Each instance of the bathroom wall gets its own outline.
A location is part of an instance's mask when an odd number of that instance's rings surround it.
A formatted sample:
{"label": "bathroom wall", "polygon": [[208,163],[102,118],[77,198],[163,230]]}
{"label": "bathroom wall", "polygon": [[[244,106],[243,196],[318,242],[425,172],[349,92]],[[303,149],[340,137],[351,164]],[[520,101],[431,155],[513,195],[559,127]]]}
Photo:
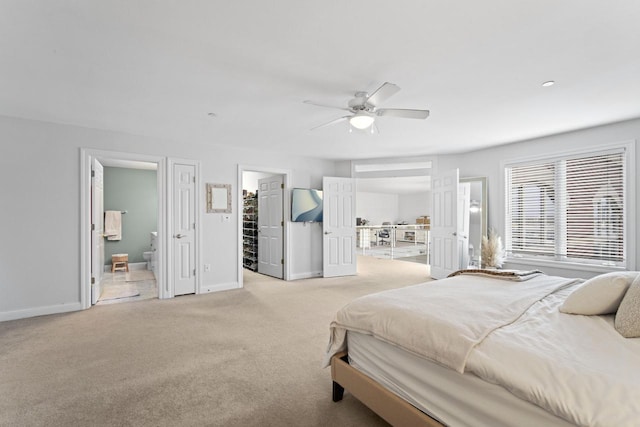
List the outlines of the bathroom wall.
{"label": "bathroom wall", "polygon": [[105,265],[111,265],[111,255],[115,253],[128,253],[130,263],[144,262],[143,251],[150,251],[150,232],[157,231],[157,207],[158,203],[156,171],[115,167],[104,167],[104,204],[105,210],[113,210],[128,211],[122,217],[122,240],[118,241],[105,240]]}

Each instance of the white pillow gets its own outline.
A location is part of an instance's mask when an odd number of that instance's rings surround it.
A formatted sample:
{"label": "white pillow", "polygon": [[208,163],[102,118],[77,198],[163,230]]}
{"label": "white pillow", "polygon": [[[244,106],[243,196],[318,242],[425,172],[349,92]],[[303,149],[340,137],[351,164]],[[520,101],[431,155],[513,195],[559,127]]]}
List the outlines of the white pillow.
{"label": "white pillow", "polygon": [[635,338],[640,337],[640,275],[637,277],[630,286],[623,299],[616,314],[614,324],[616,330],[623,336],[627,338]]}
{"label": "white pillow", "polygon": [[640,272],[613,272],[600,275],[588,280],[570,294],[560,308],[561,312],[570,314],[593,315],[601,315],[615,313],[621,302],[631,283]]}

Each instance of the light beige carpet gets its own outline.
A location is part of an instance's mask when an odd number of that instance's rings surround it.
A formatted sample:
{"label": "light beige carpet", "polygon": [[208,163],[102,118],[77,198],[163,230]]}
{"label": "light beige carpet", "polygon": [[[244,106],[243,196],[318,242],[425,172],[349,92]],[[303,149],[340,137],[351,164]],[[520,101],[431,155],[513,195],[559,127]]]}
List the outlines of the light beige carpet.
{"label": "light beige carpet", "polygon": [[84,311],[0,323],[0,426],[383,426],[384,422],[349,394],[339,403],[332,403],[330,370],[321,368],[322,357],[328,341],[329,323],[338,309],[357,296],[426,281],[427,266],[408,262],[359,257],[359,276],[283,282],[245,270],[245,285],[243,289],[162,300],[154,299],[127,303],[96,306]]}
{"label": "light beige carpet", "polygon": [[140,295],[140,293],[136,286],[136,285],[127,283],[125,284],[110,284],[104,287],[102,294],[99,299],[101,301],[107,301],[117,299],[132,297]]}

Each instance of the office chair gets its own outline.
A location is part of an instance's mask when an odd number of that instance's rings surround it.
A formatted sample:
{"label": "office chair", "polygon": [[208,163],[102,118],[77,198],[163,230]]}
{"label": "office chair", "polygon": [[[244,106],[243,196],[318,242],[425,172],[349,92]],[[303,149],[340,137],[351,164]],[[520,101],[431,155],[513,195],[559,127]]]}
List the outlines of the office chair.
{"label": "office chair", "polygon": [[[378,231],[379,244],[381,245],[386,244],[390,244],[390,229],[388,228],[384,228]],[[391,223],[389,222],[383,222],[382,225],[391,225]],[[386,239],[388,240],[383,240]]]}

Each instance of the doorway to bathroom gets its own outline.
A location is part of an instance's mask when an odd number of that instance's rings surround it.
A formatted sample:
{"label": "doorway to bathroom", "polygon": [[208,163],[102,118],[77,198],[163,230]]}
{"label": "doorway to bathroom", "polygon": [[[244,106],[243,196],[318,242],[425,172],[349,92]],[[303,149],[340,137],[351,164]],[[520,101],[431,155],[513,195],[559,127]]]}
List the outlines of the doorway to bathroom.
{"label": "doorway to bathroom", "polygon": [[167,290],[166,269],[165,265],[166,249],[165,235],[167,202],[167,159],[163,157],[110,151],[81,149],[81,190],[80,194],[81,216],[80,220],[81,230],[81,277],[80,298],[83,308],[89,308],[97,303],[106,304],[156,297],[165,298],[173,296]]}
{"label": "doorway to bathroom", "polygon": [[101,160],[96,158],[97,163],[102,165],[102,178],[103,208],[104,214],[97,212],[98,215],[104,215],[104,224],[102,228],[104,252],[104,259],[101,266],[104,274],[98,287],[100,294],[92,296],[92,302],[98,305],[126,302],[159,297],[156,276],[158,271],[157,266],[158,206],[157,163],[151,162],[134,162],[106,158]]}

